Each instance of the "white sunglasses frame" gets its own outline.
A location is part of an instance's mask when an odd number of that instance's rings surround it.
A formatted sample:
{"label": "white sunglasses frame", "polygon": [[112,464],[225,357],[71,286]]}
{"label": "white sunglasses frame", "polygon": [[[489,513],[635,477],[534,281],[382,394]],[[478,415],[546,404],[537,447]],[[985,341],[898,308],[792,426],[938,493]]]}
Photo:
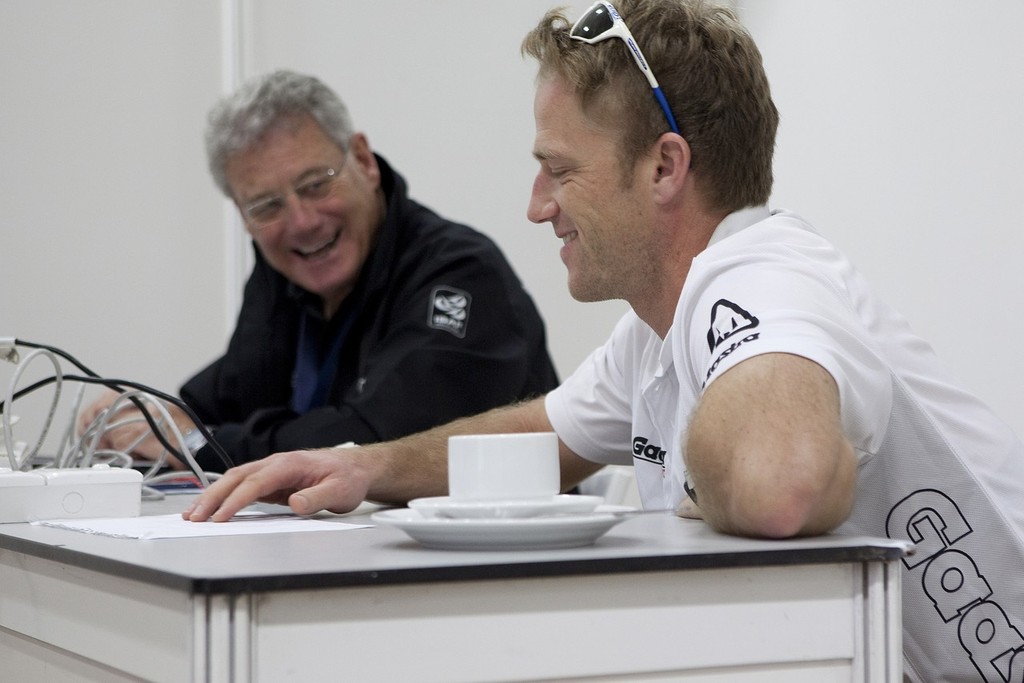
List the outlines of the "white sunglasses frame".
{"label": "white sunglasses frame", "polygon": [[[599,0],[584,12],[570,29],[569,34],[571,39],[590,44],[595,44],[611,38],[620,38],[626,45],[628,50],[634,61],[649,83],[673,133],[680,134],[679,128],[665,96],[645,57],[625,22],[611,3],[603,0]],[[600,7],[605,8],[612,20],[612,26],[596,36],[589,36],[577,35],[577,30],[583,21]]]}

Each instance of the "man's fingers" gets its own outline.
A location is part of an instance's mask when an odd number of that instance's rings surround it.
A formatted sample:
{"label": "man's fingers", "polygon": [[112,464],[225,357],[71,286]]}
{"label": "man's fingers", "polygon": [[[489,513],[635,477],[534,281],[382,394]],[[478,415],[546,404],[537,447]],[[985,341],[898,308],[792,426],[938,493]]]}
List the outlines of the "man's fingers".
{"label": "man's fingers", "polygon": [[231,469],[204,491],[183,513],[183,517],[192,521],[205,521],[209,519],[219,522],[228,520],[241,509],[258,500],[283,504],[289,495],[303,485],[301,479],[304,473],[299,463],[278,454],[261,460]]}
{"label": "man's fingers", "polygon": [[246,467],[229,469],[223,476],[208,487],[183,511],[182,516],[186,519],[198,522],[205,521],[221,508],[229,496],[243,481],[245,477]]}
{"label": "man's fingers", "polygon": [[333,477],[325,479],[311,487],[300,490],[292,494],[288,499],[288,504],[295,513],[302,515],[311,515],[324,510],[336,513],[343,513],[351,511],[362,502],[363,496],[360,492],[354,489],[352,481],[348,478]]}
{"label": "man's fingers", "polygon": [[287,503],[297,514],[310,515],[323,510],[339,513],[351,511],[361,503],[368,490],[367,476],[364,471],[352,467],[334,451],[296,451],[274,454],[264,459],[231,469],[204,491],[182,514],[185,519],[198,522],[209,520],[217,522],[227,521],[239,511],[254,502],[259,501],[282,504]]}

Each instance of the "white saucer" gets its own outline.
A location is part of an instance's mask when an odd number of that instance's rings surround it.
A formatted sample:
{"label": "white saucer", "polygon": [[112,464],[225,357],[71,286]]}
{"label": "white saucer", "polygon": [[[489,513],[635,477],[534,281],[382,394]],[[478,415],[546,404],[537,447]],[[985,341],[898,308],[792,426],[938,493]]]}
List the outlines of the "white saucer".
{"label": "white saucer", "polygon": [[425,518],[462,518],[481,519],[522,518],[568,514],[582,514],[592,512],[605,500],[600,496],[590,496],[565,494],[541,498],[475,501],[454,499],[446,496],[414,499],[408,502],[408,507],[417,511]]}
{"label": "white saucer", "polygon": [[437,517],[425,517],[416,510],[404,508],[386,510],[374,513],[371,518],[376,523],[397,527],[427,548],[450,550],[527,550],[568,548],[589,545],[625,518],[620,514],[634,509],[621,506],[603,506],[588,514],[519,518],[475,519],[456,519]]}

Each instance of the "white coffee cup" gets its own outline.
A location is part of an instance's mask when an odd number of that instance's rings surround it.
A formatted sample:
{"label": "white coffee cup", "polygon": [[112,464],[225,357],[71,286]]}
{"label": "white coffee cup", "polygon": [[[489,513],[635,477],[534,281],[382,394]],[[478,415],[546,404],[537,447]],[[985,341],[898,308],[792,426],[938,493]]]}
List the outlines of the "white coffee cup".
{"label": "white coffee cup", "polygon": [[481,501],[492,500],[516,500],[554,496],[560,490],[560,473],[557,435],[552,432],[541,433],[529,433],[462,435],[450,437],[448,445],[448,468],[449,494],[452,499]]}

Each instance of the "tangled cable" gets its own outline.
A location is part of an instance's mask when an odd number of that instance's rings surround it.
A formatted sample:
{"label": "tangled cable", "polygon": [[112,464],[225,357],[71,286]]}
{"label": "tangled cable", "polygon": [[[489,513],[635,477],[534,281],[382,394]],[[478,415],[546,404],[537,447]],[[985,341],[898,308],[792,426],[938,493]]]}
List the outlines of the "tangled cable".
{"label": "tangled cable", "polygon": [[[5,399],[0,404],[0,423],[2,427],[3,445],[12,471],[19,471],[31,468],[48,434],[58,407],[65,382],[76,382],[80,385],[73,402],[70,418],[50,465],[57,468],[86,467],[100,463],[126,467],[133,466],[132,450],[151,434],[163,448],[159,457],[150,464],[144,475],[144,481],[157,481],[168,476],[158,474],[170,456],[185,464],[204,487],[217,475],[203,471],[186,445],[184,436],[168,412],[166,404],[173,404],[188,416],[227,469],[233,465],[230,458],[192,409],[181,399],[136,382],[101,377],[69,354],[55,347],[13,338],[0,338],[0,360],[6,360],[17,365],[9,383]],[[51,384],[53,388],[49,409],[36,443],[30,448],[13,440],[12,404],[19,398]],[[90,384],[105,386],[119,392],[112,404],[98,414],[79,436],[74,435],[85,389]],[[149,425],[149,431],[122,451],[98,447],[105,433],[143,419]],[[46,358],[53,365],[53,374],[37,381],[22,389],[17,388],[28,366],[38,358]],[[64,359],[84,374],[78,375],[64,373],[59,359]],[[119,415],[132,406],[139,411],[141,418],[120,419]],[[19,358],[18,347],[34,349],[23,358]]]}

